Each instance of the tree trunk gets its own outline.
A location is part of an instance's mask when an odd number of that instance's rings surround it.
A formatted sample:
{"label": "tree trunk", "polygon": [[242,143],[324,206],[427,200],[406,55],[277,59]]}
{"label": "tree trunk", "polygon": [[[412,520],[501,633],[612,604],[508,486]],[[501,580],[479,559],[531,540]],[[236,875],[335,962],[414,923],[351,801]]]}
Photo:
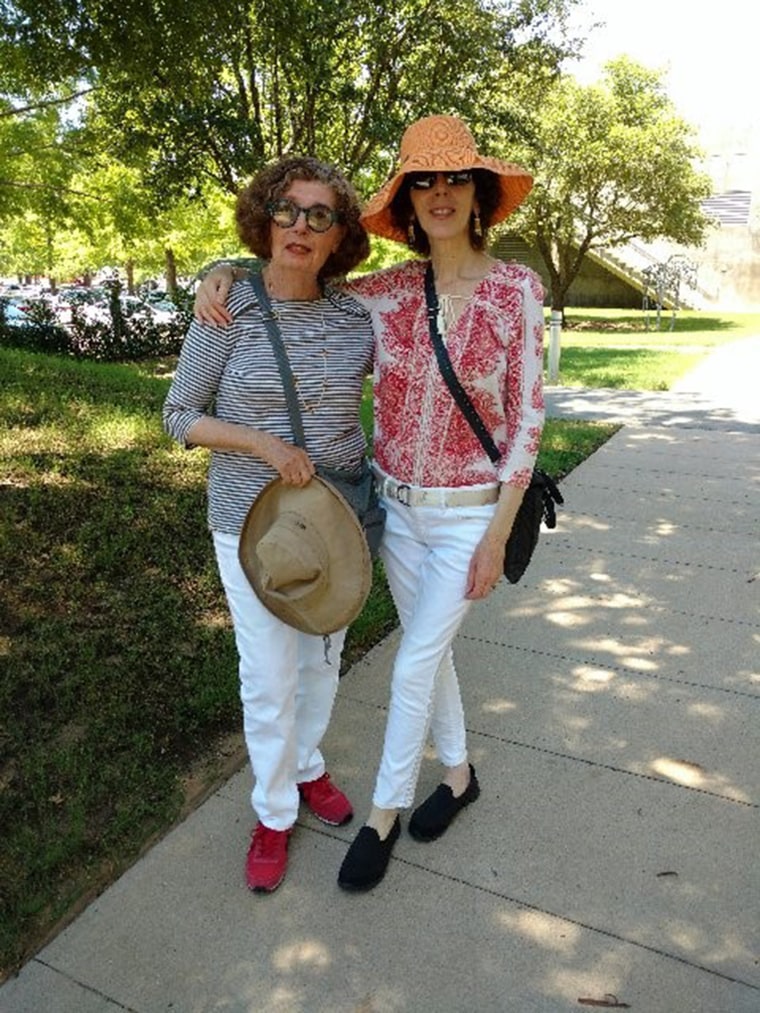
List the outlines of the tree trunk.
{"label": "tree trunk", "polygon": [[135,294],[134,277],[134,261],[130,259],[126,263],[127,285],[128,294],[132,296]]}
{"label": "tree trunk", "polygon": [[107,285],[109,296],[109,308],[112,324],[113,333],[117,339],[123,340],[126,334],[126,327],[120,300],[121,284],[118,279],[114,278],[109,281]]}
{"label": "tree trunk", "polygon": [[165,248],[165,268],[166,286],[168,298],[176,303],[177,289],[177,278],[176,263],[173,251],[170,247]]}
{"label": "tree trunk", "polygon": [[565,314],[566,287],[559,278],[552,279],[551,287],[551,311],[561,313],[562,321],[562,327],[564,328],[566,323]]}

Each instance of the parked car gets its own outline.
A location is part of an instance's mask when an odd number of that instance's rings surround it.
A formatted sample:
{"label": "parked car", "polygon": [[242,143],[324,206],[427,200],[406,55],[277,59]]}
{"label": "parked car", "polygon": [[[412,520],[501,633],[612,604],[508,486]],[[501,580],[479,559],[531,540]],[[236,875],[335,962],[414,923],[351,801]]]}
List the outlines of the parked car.
{"label": "parked car", "polygon": [[5,282],[0,285],[0,298],[12,300],[18,302],[19,300],[38,299],[42,296],[44,291],[40,285],[24,285],[14,282]]}
{"label": "parked car", "polygon": [[14,327],[30,326],[33,322],[24,307],[15,302],[3,299],[2,319],[6,325]]}
{"label": "parked car", "polygon": [[76,305],[86,304],[90,305],[97,304],[107,299],[107,290],[98,286],[67,286],[60,287],[58,294],[58,301]]}
{"label": "parked car", "polygon": [[150,311],[155,322],[159,324],[170,323],[174,322],[180,318],[180,312],[177,306],[167,299],[149,303]]}
{"label": "parked car", "polygon": [[51,304],[59,323],[65,326],[71,322],[72,312],[75,308],[82,310],[86,314],[86,310],[91,307],[106,306],[107,294],[105,289],[98,287],[91,287],[69,285],[61,287]]}

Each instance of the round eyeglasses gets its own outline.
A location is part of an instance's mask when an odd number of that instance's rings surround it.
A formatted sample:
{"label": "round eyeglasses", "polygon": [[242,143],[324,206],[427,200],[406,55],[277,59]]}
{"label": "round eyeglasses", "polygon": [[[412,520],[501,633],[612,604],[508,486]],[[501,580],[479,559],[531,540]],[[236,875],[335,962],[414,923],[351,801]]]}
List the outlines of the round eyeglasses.
{"label": "round eyeglasses", "polygon": [[408,178],[410,188],[418,190],[425,190],[430,189],[435,185],[438,175],[443,175],[446,185],[454,187],[466,185],[473,180],[473,174],[472,170],[460,170],[456,171],[445,172],[409,173]]}
{"label": "round eyeglasses", "polygon": [[323,233],[329,230],[333,225],[341,220],[340,213],[322,204],[316,204],[306,208],[300,206],[288,198],[280,198],[267,204],[266,209],[275,225],[281,228],[287,228],[293,226],[297,221],[300,214],[304,214],[307,226],[312,232]]}

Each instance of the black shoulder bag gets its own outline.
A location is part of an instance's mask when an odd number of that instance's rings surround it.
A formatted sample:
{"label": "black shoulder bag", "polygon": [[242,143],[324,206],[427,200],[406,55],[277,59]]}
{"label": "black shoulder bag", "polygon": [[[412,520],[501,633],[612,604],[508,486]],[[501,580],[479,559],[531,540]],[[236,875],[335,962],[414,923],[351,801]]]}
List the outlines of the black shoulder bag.
{"label": "black shoulder bag", "polygon": [[[508,582],[517,583],[525,572],[537,544],[542,520],[550,530],[556,526],[555,504],[562,504],[564,500],[552,478],[542,470],[534,469],[530,484],[526,490],[506,545],[503,570]],[[435,288],[432,264],[428,264],[425,276],[425,288],[430,336],[441,373],[454,399],[493,463],[497,464],[501,457],[493,439],[467,394],[462,387],[455,373],[449,356],[438,329],[438,301]]]}
{"label": "black shoulder bag", "polygon": [[[368,459],[364,456],[359,470],[354,472],[317,465],[317,472],[320,477],[334,486],[352,508],[362,526],[372,558],[377,556],[384,529],[386,512],[379,502],[374,479]],[[256,272],[250,278],[270,340],[281,377],[296,445],[307,451],[300,408],[292,371],[282,337],[260,272]]]}

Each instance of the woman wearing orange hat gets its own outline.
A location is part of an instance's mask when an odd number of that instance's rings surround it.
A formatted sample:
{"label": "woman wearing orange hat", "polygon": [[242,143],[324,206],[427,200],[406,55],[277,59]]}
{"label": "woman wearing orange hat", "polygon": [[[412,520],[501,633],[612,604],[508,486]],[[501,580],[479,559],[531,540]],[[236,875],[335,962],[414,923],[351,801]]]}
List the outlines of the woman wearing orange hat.
{"label": "woman wearing orange hat", "polygon": [[[412,806],[426,740],[430,732],[444,771],[441,785],[412,813],[408,831],[416,840],[431,841],[443,834],[457,814],[479,796],[479,783],[467,755],[464,714],[452,653],[452,642],[472,601],[488,595],[502,574],[504,547],[533,469],[543,425],[543,289],[539,277],[528,268],[495,260],[486,253],[487,228],[505,219],[528,194],[533,180],[521,167],[479,154],[467,125],[454,116],[431,116],[409,126],[402,139],[399,172],[370,200],[361,218],[368,232],[405,243],[423,257],[350,281],[345,287],[370,309],[377,343],[374,376],[374,456],[379,490],[387,515],[382,555],[403,630],[393,669],[389,714],[370,815],[352,843],[340,869],[338,883],[347,890],[368,890],[383,879],[400,829],[399,811]],[[431,341],[425,279],[431,271],[437,322],[454,370],[502,455],[494,465],[444,382]],[[206,279],[195,311],[211,322],[224,322],[223,303],[230,271]]]}

